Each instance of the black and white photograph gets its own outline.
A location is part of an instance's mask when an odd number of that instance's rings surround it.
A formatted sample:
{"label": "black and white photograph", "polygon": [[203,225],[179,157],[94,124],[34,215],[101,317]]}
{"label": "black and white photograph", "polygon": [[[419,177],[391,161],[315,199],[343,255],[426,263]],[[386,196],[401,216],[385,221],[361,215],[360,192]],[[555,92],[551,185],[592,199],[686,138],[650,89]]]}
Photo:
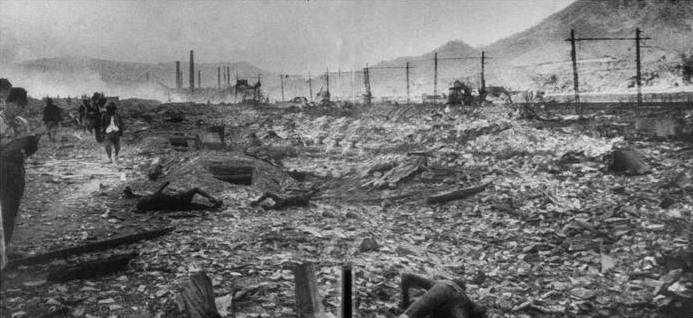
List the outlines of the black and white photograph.
{"label": "black and white photograph", "polygon": [[310,318],[693,317],[693,0],[0,0],[0,318]]}

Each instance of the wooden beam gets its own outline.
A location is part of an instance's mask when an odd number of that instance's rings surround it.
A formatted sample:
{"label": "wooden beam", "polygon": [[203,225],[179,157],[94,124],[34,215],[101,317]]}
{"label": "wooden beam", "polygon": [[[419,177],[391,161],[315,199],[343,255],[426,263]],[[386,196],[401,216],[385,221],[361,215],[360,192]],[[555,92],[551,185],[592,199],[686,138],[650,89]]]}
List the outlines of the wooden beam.
{"label": "wooden beam", "polygon": [[103,250],[122,245],[130,244],[145,240],[156,238],[169,233],[176,228],[170,227],[169,228],[159,229],[120,237],[77,246],[48,252],[13,260],[9,262],[8,266],[10,268],[21,265],[31,265],[44,263],[57,258],[64,258],[69,256]]}
{"label": "wooden beam", "polygon": [[294,274],[295,289],[296,305],[297,317],[302,318],[314,318],[323,312],[317,285],[317,280],[313,263],[303,263],[301,264],[296,264],[293,270]]}
{"label": "wooden beam", "polygon": [[125,270],[130,260],[136,258],[138,253],[132,252],[131,253],[114,255],[107,258],[74,265],[62,266],[54,267],[50,268],[47,278],[48,281],[57,282],[65,282],[80,279],[87,279],[104,276]]}
{"label": "wooden beam", "polygon": [[451,201],[463,199],[474,194],[484,191],[489,184],[486,184],[481,186],[468,188],[454,191],[438,195],[431,196],[426,199],[426,204],[434,204],[443,203]]}

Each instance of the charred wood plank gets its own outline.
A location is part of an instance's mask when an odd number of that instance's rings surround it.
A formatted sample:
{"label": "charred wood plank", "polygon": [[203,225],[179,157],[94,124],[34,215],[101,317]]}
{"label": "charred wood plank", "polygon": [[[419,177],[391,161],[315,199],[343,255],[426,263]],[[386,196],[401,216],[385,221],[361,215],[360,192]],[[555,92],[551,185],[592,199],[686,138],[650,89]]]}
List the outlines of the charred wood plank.
{"label": "charred wood plank", "polygon": [[80,279],[87,279],[104,276],[125,270],[127,268],[129,261],[137,257],[137,253],[131,252],[132,253],[114,255],[107,258],[74,265],[51,267],[46,280],[54,282],[65,282]]}
{"label": "charred wood plank", "polygon": [[8,267],[12,268],[20,265],[31,265],[44,263],[57,258],[63,258],[74,255],[98,251],[107,249],[123,245],[135,243],[144,240],[153,239],[171,232],[176,228],[170,227],[168,228],[160,229],[138,233],[111,239],[86,244],[48,252],[40,254],[12,260],[9,262]]}
{"label": "charred wood plank", "polygon": [[191,318],[221,318],[221,316],[217,310],[215,303],[215,298],[211,280],[207,276],[205,273],[200,271],[190,277],[190,281],[183,288],[179,296],[179,301],[182,305],[181,311]]}
{"label": "charred wood plank", "polygon": [[426,198],[426,204],[436,204],[443,203],[451,201],[463,199],[470,196],[484,191],[489,185],[488,183],[480,186],[467,188],[446,193],[432,196]]}
{"label": "charred wood plank", "polygon": [[293,270],[294,274],[296,305],[297,316],[300,318],[314,318],[323,311],[318,290],[317,280],[313,263],[304,263],[300,264],[296,264]]}

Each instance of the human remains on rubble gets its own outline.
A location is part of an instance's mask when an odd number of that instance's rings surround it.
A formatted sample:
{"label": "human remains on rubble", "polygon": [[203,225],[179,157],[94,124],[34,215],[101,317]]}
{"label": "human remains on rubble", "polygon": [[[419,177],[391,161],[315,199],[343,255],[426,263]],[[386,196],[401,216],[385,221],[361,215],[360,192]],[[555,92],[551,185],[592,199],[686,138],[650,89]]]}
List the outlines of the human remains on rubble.
{"label": "human remains on rubble", "polygon": [[[223,202],[218,200],[199,188],[195,188],[185,191],[172,194],[166,194],[162,192],[170,183],[170,181],[166,181],[156,192],[151,195],[143,196],[135,195],[128,187],[124,190],[126,197],[141,197],[136,204],[137,211],[152,211],[156,210],[169,211],[181,211],[192,210],[213,209],[217,209],[222,206]],[[193,199],[196,194],[198,194],[208,199],[212,205],[211,206],[194,203]]]}
{"label": "human remains on rubble", "polygon": [[[401,276],[402,301],[401,306],[407,307],[406,311],[398,318],[450,317],[448,318],[479,318],[486,317],[486,310],[470,300],[465,292],[466,287],[464,282],[458,279],[450,280],[442,280],[436,281],[420,276],[404,272]],[[413,303],[409,305],[409,288],[418,288],[425,289],[426,293],[420,297]]]}

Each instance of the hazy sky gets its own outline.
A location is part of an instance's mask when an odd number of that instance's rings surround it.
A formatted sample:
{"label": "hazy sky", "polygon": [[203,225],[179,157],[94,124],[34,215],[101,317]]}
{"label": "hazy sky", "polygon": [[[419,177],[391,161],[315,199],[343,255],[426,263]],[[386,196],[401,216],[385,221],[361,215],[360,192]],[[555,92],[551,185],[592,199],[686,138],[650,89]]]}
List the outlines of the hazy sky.
{"label": "hazy sky", "polygon": [[551,14],[564,8],[575,0],[547,0],[367,1],[352,0],[336,1],[316,0],[302,1],[72,1],[0,0],[0,59],[5,63],[39,58],[71,55],[137,62],[163,62],[188,59],[188,50],[195,49],[196,62],[247,61],[268,70],[290,72],[321,71],[328,67],[345,69],[396,57],[426,53],[450,40],[462,40],[473,46],[485,45],[530,27]]}

